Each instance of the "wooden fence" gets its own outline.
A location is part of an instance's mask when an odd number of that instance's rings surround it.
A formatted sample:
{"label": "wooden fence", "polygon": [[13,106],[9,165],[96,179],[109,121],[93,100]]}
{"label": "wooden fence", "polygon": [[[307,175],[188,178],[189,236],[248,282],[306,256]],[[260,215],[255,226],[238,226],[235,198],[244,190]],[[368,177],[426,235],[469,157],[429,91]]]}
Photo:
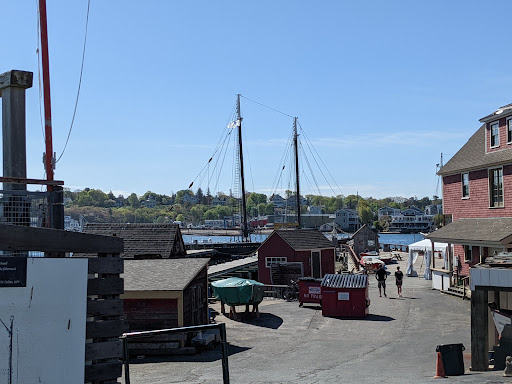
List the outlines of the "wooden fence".
{"label": "wooden fence", "polygon": [[0,224],[0,250],[7,251],[38,251],[53,255],[74,252],[93,253],[99,256],[88,259],[87,310],[85,353],[85,378],[84,383],[101,384],[109,384],[118,383],[117,379],[122,376],[123,354],[123,346],[120,337],[128,329],[123,320],[123,303],[119,296],[124,292],[124,283],[120,275],[123,271],[123,260],[118,256],[123,250],[123,240],[119,238],[63,231],[59,230]]}

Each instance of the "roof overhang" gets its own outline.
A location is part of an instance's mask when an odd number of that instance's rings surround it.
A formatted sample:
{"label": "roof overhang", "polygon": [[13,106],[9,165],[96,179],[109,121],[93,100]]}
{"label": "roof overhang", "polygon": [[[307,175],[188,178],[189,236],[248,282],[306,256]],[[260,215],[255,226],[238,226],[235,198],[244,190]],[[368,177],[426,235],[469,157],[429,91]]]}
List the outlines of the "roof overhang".
{"label": "roof overhang", "polygon": [[510,105],[506,105],[508,106],[501,107],[497,110],[491,114],[480,119],[479,121],[482,123],[486,123],[498,120],[499,119],[512,115],[512,106]]}
{"label": "roof overhang", "polygon": [[512,218],[474,218],[460,219],[445,226],[426,236],[430,240],[436,242],[443,242],[447,243],[469,245],[493,247],[502,247],[512,244]]}

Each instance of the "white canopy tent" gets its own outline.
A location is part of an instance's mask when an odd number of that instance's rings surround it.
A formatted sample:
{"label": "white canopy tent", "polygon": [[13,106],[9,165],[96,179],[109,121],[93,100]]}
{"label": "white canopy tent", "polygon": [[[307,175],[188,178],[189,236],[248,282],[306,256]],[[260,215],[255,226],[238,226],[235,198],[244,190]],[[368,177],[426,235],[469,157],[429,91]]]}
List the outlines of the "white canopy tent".
{"label": "white canopy tent", "polygon": [[[424,252],[425,256],[425,270],[424,275],[425,279],[430,280],[431,278],[431,272],[430,267],[432,255],[432,244],[431,240],[427,239],[422,240],[417,242],[409,245],[409,255],[407,268],[406,273],[407,276],[417,276],[417,272],[414,269],[414,265],[420,252]],[[446,256],[448,245],[447,243],[434,243],[434,252],[440,252],[443,260],[444,267],[447,268],[447,260]]]}

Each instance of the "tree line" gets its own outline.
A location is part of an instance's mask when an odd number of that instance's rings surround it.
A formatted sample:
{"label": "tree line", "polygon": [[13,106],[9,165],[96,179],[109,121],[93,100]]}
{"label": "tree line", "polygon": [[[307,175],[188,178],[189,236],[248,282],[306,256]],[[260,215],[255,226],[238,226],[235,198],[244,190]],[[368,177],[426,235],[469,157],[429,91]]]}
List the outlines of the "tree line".
{"label": "tree line", "polygon": [[[213,196],[208,189],[205,194],[199,187],[195,193],[189,189],[178,191],[170,195],[160,194],[148,191],[140,197],[133,193],[126,197],[122,195],[115,196],[111,191],[106,193],[98,189],[85,188],[84,190],[64,190],[65,214],[70,216],[77,220],[81,217],[89,222],[116,223],[166,223],[177,221],[198,225],[207,220],[219,219],[239,213],[241,202],[230,193],[218,192]],[[378,209],[385,207],[403,209],[411,206],[415,206],[423,210],[428,205],[442,203],[438,196],[420,198],[388,197],[383,199],[365,198],[355,195],[329,197],[309,194],[304,196],[306,204],[301,206],[301,213],[307,213],[310,206],[321,207],[322,213],[331,214],[342,208],[347,208],[356,210],[363,224],[376,224],[377,214]],[[246,199],[248,217],[254,217],[274,214],[274,206],[267,195],[254,192],[246,192]],[[284,198],[295,202],[295,197],[292,191],[286,190]],[[287,211],[292,214],[296,212],[295,204],[291,204]],[[226,205],[213,205],[217,203]]]}

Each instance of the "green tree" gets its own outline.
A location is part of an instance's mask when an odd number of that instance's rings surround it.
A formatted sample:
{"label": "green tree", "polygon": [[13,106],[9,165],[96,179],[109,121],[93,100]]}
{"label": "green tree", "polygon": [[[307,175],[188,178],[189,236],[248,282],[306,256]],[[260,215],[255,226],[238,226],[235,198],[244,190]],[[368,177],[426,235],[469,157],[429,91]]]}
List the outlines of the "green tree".
{"label": "green tree", "polygon": [[136,194],[135,193],[131,193],[127,199],[127,201],[128,205],[132,207],[137,208],[140,206],[140,202]]}

